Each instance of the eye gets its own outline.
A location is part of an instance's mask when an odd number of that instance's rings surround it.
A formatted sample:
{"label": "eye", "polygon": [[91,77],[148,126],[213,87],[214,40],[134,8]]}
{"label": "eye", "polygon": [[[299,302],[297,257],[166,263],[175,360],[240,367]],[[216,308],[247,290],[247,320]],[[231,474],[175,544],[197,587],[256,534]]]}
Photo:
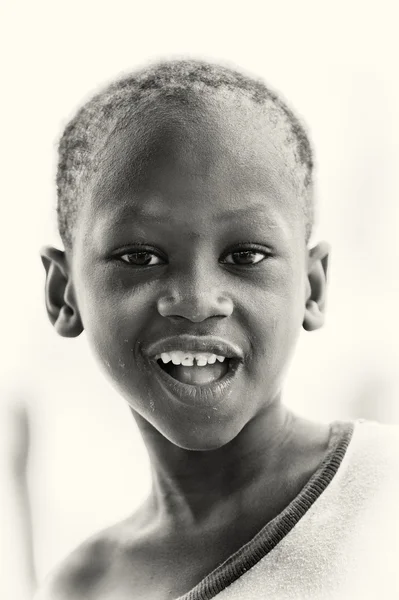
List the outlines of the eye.
{"label": "eye", "polygon": [[261,262],[268,257],[268,253],[264,251],[261,251],[253,249],[247,249],[243,250],[239,250],[232,252],[225,256],[222,262],[227,264],[231,264],[239,266],[250,266],[255,265]]}
{"label": "eye", "polygon": [[153,266],[163,264],[164,261],[156,254],[152,252],[148,251],[141,250],[139,251],[134,251],[122,254],[118,258],[128,265],[137,266]]}

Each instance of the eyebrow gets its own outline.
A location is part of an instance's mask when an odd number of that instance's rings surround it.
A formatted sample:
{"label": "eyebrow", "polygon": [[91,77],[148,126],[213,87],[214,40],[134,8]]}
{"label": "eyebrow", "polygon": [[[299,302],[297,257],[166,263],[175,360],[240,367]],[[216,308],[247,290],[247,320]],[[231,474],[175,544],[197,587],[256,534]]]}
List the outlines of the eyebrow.
{"label": "eyebrow", "polygon": [[[158,212],[152,212],[145,209],[145,207],[133,207],[124,207],[118,215],[118,220],[122,221],[133,215],[138,218],[147,221],[159,223],[165,223],[173,213],[170,211]],[[250,215],[251,216],[265,211],[265,202],[259,203],[250,206],[246,206],[225,211],[222,215],[218,216],[217,220],[221,221],[237,219],[241,218],[246,215]]]}
{"label": "eyebrow", "polygon": [[265,207],[265,203],[258,203],[248,207],[236,208],[225,212],[220,218],[222,220],[226,219],[227,220],[231,220],[241,216],[247,215],[251,215],[259,213],[264,211]]}

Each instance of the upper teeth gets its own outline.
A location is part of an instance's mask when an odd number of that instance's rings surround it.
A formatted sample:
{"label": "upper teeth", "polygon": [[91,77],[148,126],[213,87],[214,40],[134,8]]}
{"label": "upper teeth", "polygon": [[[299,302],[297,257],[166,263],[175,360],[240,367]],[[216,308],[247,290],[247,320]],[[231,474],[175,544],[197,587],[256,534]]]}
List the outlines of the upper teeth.
{"label": "upper teeth", "polygon": [[204,366],[208,364],[214,364],[217,360],[221,362],[225,360],[226,357],[204,352],[200,353],[195,353],[179,351],[174,351],[172,352],[162,353],[155,356],[155,360],[161,359],[165,363],[169,363],[171,360],[174,365],[193,366],[194,364],[194,358],[196,361],[196,366]]}

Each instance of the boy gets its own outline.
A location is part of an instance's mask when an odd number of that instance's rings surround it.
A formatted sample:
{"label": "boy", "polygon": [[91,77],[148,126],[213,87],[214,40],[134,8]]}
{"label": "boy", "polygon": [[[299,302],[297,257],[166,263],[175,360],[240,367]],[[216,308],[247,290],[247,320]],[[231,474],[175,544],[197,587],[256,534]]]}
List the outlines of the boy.
{"label": "boy", "polygon": [[114,83],[86,104],[68,126],[61,140],[58,176],[58,221],[65,252],[47,247],[41,253],[47,274],[46,304],[49,317],[60,336],[78,336],[84,329],[101,366],[129,404],[150,454],[153,484],[150,496],[135,514],[86,542],[49,578],[40,599],[157,599],[342,598],[364,597],[371,589],[386,590],[385,598],[396,596],[398,581],[392,553],[379,544],[390,533],[397,549],[397,524],[386,517],[399,498],[397,478],[392,476],[399,462],[397,429],[368,423],[313,423],[290,412],[281,402],[281,385],[301,327],[312,332],[323,324],[329,246],[323,242],[308,249],[313,220],[312,152],[305,130],[283,101],[262,83],[226,68],[195,61],[174,61],[157,64]]}

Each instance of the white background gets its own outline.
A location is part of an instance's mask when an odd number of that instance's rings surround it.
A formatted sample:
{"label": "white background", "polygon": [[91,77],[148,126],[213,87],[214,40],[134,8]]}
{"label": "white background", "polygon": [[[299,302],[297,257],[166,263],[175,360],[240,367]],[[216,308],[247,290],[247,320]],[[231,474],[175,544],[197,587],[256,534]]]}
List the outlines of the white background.
{"label": "white background", "polygon": [[55,185],[56,145],[61,131],[79,104],[112,77],[158,58],[191,56],[221,61],[260,76],[278,90],[307,122],[316,151],[319,222],[315,237],[331,241],[332,253],[327,323],[323,331],[302,336],[286,387],[286,402],[304,414],[325,420],[362,416],[388,422],[399,422],[398,332],[398,191],[399,139],[398,12],[395,1],[268,1],[134,2],[55,1],[17,2],[2,2],[1,182],[2,206],[1,233],[1,347],[2,383],[27,403],[32,421],[31,491],[36,560],[39,579],[76,544],[96,530],[131,512],[148,490],[149,476],[146,456],[129,411],[96,368],[88,352],[84,336],[76,340],[58,339],[47,320],[43,302],[44,272],[39,257],[39,247],[47,242],[60,246],[55,227]]}

